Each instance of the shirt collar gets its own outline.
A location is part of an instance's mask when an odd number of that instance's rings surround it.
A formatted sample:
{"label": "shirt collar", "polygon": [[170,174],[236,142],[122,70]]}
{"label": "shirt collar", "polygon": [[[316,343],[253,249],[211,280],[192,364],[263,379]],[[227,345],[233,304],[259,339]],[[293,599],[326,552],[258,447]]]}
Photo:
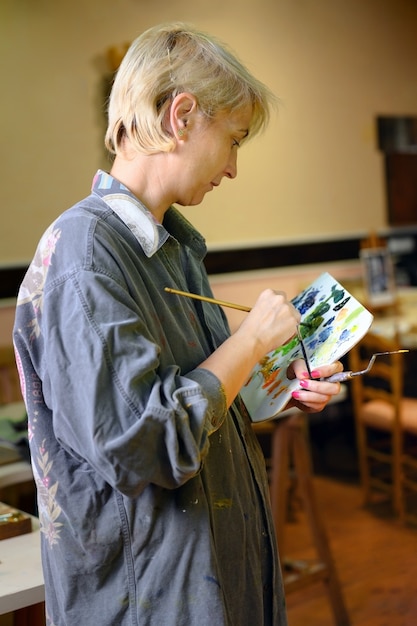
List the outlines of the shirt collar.
{"label": "shirt collar", "polygon": [[131,193],[129,189],[109,174],[99,169],[93,179],[92,192],[101,197],[106,204],[112,209],[131,231],[138,241],[147,256],[150,257],[163,245],[168,238],[169,234],[163,225],[157,222],[150,211]]}

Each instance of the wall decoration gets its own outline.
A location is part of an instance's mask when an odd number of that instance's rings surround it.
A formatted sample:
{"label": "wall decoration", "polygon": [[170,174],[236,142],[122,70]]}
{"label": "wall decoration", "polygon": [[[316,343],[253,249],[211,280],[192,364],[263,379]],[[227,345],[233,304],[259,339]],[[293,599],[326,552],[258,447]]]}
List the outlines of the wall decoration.
{"label": "wall decoration", "polygon": [[362,248],[360,252],[360,256],[363,267],[364,281],[368,304],[372,307],[382,307],[391,305],[395,303],[396,297],[394,271],[392,259],[389,249],[385,246],[378,247]]}

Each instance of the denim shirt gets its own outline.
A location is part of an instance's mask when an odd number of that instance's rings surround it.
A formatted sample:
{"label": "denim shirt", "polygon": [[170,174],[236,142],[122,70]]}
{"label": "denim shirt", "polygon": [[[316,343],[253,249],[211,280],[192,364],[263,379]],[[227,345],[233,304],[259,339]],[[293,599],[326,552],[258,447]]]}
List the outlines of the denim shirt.
{"label": "denim shirt", "polygon": [[206,626],[286,625],[284,601],[263,456],[239,396],[227,412],[221,382],[210,372],[197,366],[230,335],[221,307],[164,292],[165,286],[212,296],[204,264],[206,248],[203,238],[173,206],[160,225],[131,192],[109,174],[97,172],[91,194],[59,217],[44,234],[19,291],[14,331],[17,364],[28,414],[31,458],[37,488],[48,625],[53,626]]}

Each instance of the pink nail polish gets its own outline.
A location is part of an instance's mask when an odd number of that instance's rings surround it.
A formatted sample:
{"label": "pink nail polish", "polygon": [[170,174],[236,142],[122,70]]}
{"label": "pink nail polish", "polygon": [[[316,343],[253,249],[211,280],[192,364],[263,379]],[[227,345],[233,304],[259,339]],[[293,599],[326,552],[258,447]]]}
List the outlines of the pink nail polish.
{"label": "pink nail polish", "polygon": [[298,391],[293,391],[292,393],[292,397],[296,399],[298,399],[300,396],[300,392]]}
{"label": "pink nail polish", "polygon": [[309,384],[309,381],[307,380],[300,380],[299,385],[300,383],[300,386],[304,388],[308,388]]}
{"label": "pink nail polish", "polygon": [[320,372],[316,370],[313,370],[311,373],[312,378],[320,378]]}

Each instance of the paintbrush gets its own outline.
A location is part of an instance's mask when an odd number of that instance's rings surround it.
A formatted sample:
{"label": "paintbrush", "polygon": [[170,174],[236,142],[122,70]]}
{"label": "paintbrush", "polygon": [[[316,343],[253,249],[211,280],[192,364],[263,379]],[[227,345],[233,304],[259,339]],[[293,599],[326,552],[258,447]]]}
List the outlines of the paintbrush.
{"label": "paintbrush", "polygon": [[[212,298],[205,296],[200,295],[171,288],[165,287],[164,289],[166,292],[206,302],[229,308],[231,308],[246,312],[251,312],[251,307]],[[300,322],[301,327],[302,326],[310,327],[310,325],[302,322]]]}
{"label": "paintbrush", "polygon": [[250,312],[251,308],[246,306],[224,301],[188,292],[178,290],[167,287],[163,288],[167,292],[206,302],[222,306],[239,310],[246,312]]}

